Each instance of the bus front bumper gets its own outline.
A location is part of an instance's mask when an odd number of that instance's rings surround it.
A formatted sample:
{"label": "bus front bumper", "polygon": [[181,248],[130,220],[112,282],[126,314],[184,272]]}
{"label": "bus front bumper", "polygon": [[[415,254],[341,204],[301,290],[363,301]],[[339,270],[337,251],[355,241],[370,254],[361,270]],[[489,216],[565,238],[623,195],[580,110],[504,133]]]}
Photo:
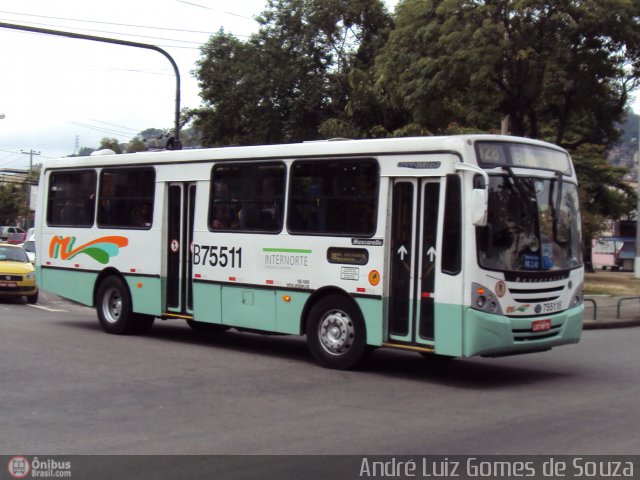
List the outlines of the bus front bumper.
{"label": "bus front bumper", "polygon": [[[575,343],[579,342],[582,330],[584,306],[580,304],[578,307],[556,314],[531,318],[525,318],[509,317],[485,313],[470,308],[466,309],[464,323],[463,357],[468,357],[477,355],[486,356],[493,356],[512,355],[547,350],[556,346]],[[533,321],[550,320],[551,326],[549,330],[533,332]]]}

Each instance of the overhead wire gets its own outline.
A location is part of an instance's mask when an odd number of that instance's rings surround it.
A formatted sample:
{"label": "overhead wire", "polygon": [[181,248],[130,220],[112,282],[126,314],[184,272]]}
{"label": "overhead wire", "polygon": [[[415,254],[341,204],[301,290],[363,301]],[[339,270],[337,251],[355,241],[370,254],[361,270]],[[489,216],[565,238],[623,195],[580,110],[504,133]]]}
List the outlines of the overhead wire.
{"label": "overhead wire", "polygon": [[[210,36],[216,33],[211,31],[126,23],[113,22],[97,20],[90,20],[70,17],[33,14],[4,10],[0,10],[0,14],[21,17],[20,22],[57,28],[73,29],[77,30],[129,37],[147,38],[153,40],[170,43],[179,43],[183,45],[173,45],[167,44],[158,46],[169,48],[200,50],[206,48],[205,41],[198,41],[139,34],[89,28],[92,25],[106,25],[120,27],[153,30],[157,31],[176,32],[199,35],[204,34]],[[123,137],[132,138],[140,132],[136,129],[89,118],[90,122],[95,122],[117,128],[109,128],[82,122],[72,121],[66,122],[79,127],[85,128],[112,135]],[[227,11],[223,11],[193,2],[181,1],[184,3],[248,20],[255,21],[255,18]],[[61,25],[34,21],[38,19],[71,22],[78,22],[86,26]],[[19,155],[19,158],[0,165],[7,165],[19,162],[23,159],[20,152],[14,152],[6,150],[0,150],[12,155]],[[142,73],[156,73],[162,75],[162,73],[139,70],[131,70]],[[250,37],[250,35],[235,35],[239,37]],[[9,22],[16,22],[16,19],[2,21]],[[22,33],[37,34],[32,32],[18,32]],[[41,155],[45,158],[53,158],[45,155]]]}
{"label": "overhead wire", "polygon": [[[193,41],[150,36],[113,31],[95,29],[79,27],[72,27],[40,22],[27,21],[23,24],[29,25],[67,29],[71,28],[72,30],[113,35],[125,37],[147,38],[153,40],[158,40],[170,42],[179,42],[191,44],[194,46],[182,45],[175,45],[158,43],[154,44],[159,47],[175,49],[201,50],[206,49],[206,40],[202,41]],[[12,33],[18,33],[32,35],[42,35],[42,33],[21,31],[16,31]],[[238,37],[250,38],[251,35],[233,34],[233,36]],[[13,20],[4,18],[0,20],[10,24]],[[215,35],[215,32],[205,32],[210,36]]]}
{"label": "overhead wire", "polygon": [[112,135],[124,136],[129,138],[133,138],[136,134],[131,134],[130,132],[126,132],[119,130],[111,129],[79,122],[75,121],[67,121],[66,123],[76,126],[93,130]]}
{"label": "overhead wire", "polygon": [[[28,14],[17,12],[13,12],[0,10],[0,13],[7,14],[31,17],[70,21],[88,23],[92,23],[108,25],[141,28],[160,30],[194,33],[210,34],[213,32],[205,31],[186,29],[182,29],[170,27],[161,27],[145,25],[131,24],[93,20],[80,19],[65,17],[48,16],[33,14]],[[236,16],[254,21],[254,18],[248,17],[230,12],[221,11],[224,13],[234,16]]]}
{"label": "overhead wire", "polygon": [[[74,30],[90,32],[110,34],[111,35],[119,35],[131,37],[142,38],[157,40],[176,42],[198,45],[202,45],[202,42],[159,37],[121,32],[116,32],[112,31],[79,27],[72,27]],[[27,21],[26,24],[33,25],[50,27],[61,28],[68,28],[67,26],[63,25],[31,21]],[[2,21],[8,22],[7,18]]]}
{"label": "overhead wire", "polygon": [[87,120],[89,120],[93,122],[99,123],[129,130],[136,132],[136,134],[140,132],[140,130],[129,127],[124,126],[107,122],[101,121],[102,120],[92,119],[91,118]]}

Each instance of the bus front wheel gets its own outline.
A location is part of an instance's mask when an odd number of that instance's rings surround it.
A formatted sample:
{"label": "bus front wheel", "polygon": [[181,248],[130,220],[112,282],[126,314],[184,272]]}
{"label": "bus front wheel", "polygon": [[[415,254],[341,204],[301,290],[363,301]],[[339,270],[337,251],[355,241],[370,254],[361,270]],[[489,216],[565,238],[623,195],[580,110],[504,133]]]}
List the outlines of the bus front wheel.
{"label": "bus front wheel", "polygon": [[353,368],[364,358],[367,351],[365,323],[357,306],[349,299],[340,295],[330,295],[318,301],[311,309],[307,318],[306,331],[308,345],[311,353],[317,362],[324,367],[343,370]]}
{"label": "bus front wheel", "polygon": [[114,276],[109,276],[100,283],[97,293],[96,302],[98,318],[103,330],[112,334],[123,334],[144,333],[150,329],[153,324],[155,317],[148,315],[137,314],[132,311],[132,302],[129,290],[126,284],[120,277]]}

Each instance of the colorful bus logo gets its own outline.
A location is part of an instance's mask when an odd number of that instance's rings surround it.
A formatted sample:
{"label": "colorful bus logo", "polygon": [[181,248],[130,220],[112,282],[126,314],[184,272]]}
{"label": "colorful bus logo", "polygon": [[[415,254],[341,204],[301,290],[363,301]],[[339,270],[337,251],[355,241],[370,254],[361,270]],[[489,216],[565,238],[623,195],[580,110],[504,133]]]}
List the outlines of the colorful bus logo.
{"label": "colorful bus logo", "polygon": [[111,257],[117,256],[120,248],[128,246],[128,238],[120,236],[104,236],[91,241],[74,248],[76,237],[68,237],[54,236],[49,245],[49,257],[55,259],[60,259],[64,261],[72,259],[78,255],[83,254],[88,255],[96,261],[102,264],[107,264]]}

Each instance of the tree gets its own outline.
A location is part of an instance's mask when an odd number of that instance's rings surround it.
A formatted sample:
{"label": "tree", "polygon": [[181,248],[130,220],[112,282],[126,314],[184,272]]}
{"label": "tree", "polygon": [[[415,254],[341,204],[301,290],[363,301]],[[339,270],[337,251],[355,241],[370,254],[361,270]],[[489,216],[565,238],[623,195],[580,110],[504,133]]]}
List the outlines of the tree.
{"label": "tree", "polygon": [[390,22],[389,16],[380,0],[354,0],[347,2],[336,0],[270,0],[265,11],[257,18],[261,29],[247,41],[241,41],[220,29],[202,49],[202,56],[195,73],[200,83],[203,106],[191,112],[196,128],[201,131],[204,144],[212,145],[292,142],[319,138],[318,128],[325,120],[342,116],[349,93],[348,74],[353,65],[364,65],[373,61],[377,36]]}
{"label": "tree", "polygon": [[583,243],[586,260],[591,258],[591,241],[608,228],[608,220],[618,220],[631,217],[636,209],[637,196],[634,190],[624,179],[627,169],[619,167],[613,167],[604,160],[604,147],[586,144],[571,153],[578,177],[582,224]]}
{"label": "tree", "polygon": [[15,225],[20,217],[25,218],[28,214],[28,200],[25,187],[26,184],[22,183],[22,180],[15,179],[7,182],[0,183],[0,223]]}
{"label": "tree", "polygon": [[486,131],[495,130],[506,117],[512,134],[547,139],[562,145],[576,147],[584,143],[610,144],[617,137],[615,122],[621,119],[630,91],[637,87],[640,76],[640,27],[637,14],[640,8],[639,0],[492,0],[405,0],[398,5],[395,27],[376,61],[375,74],[376,87],[397,107],[409,112],[410,121],[435,132],[444,131],[452,122]]}
{"label": "tree", "polygon": [[147,150],[147,146],[143,139],[138,136],[136,136],[127,142],[126,153],[132,153],[139,152]]}
{"label": "tree", "polygon": [[147,128],[139,133],[128,142],[126,148],[126,153],[133,153],[142,151],[146,151],[150,149],[165,149],[168,139],[172,136],[171,129]]}
{"label": "tree", "polygon": [[111,138],[105,137],[101,139],[99,149],[109,149],[113,151],[117,154],[122,153],[122,148],[119,142],[116,138]]}
{"label": "tree", "polygon": [[200,94],[204,103],[203,107],[191,111],[190,116],[195,119],[194,124],[201,133],[203,143],[209,146],[260,143],[266,143],[271,134],[275,135],[278,128],[270,128],[278,120],[272,113],[272,102],[260,91],[269,84],[268,75],[263,67],[259,53],[256,47],[248,42],[243,42],[221,30],[216,35],[212,36],[202,49],[203,57],[198,63],[196,74],[201,90]]}

